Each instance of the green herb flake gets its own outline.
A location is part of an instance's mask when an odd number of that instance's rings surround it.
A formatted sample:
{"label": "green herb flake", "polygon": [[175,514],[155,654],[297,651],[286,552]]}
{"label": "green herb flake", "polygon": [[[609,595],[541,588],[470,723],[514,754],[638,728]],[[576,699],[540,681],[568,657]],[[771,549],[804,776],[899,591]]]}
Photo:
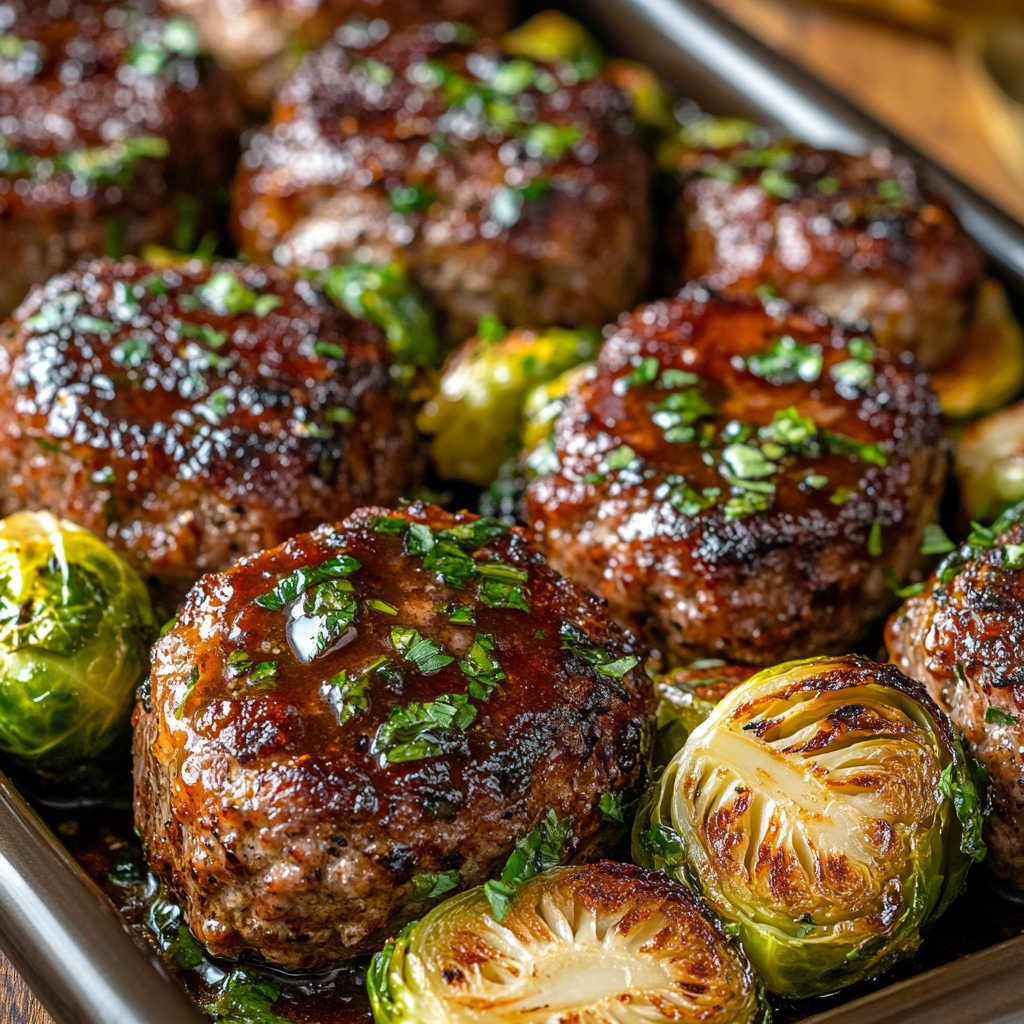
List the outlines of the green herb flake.
{"label": "green herb flake", "polygon": [[850,340],[847,345],[847,350],[852,358],[872,364],[876,357],[876,346],[869,340],[859,336]]}
{"label": "green herb flake", "polygon": [[597,673],[607,678],[620,680],[639,663],[639,658],[632,656],[624,656],[617,658],[611,653],[601,648],[579,627],[569,622],[563,622],[560,632],[562,650],[567,650],[593,667]]}
{"label": "green herb flake", "polygon": [[956,546],[947,535],[942,526],[936,523],[929,523],[924,529],[921,553],[925,555],[947,554],[956,550]]}
{"label": "green herb flake", "polygon": [[411,214],[426,209],[436,201],[437,197],[433,191],[419,184],[412,184],[394,188],[389,193],[389,199],[392,210],[401,214]]}
{"label": "green herb flake", "polygon": [[360,711],[367,710],[370,705],[366,692],[374,675],[379,674],[385,675],[392,666],[386,656],[380,656],[367,667],[356,673],[340,672],[325,683],[322,691],[334,707],[339,719],[339,724],[344,725]]}
{"label": "green herb flake", "polygon": [[234,968],[218,985],[214,1002],[208,1009],[214,1019],[222,1024],[291,1024],[288,1020],[272,1013],[271,1009],[280,996],[280,985],[264,976],[242,968]]}
{"label": "green herb flake", "polygon": [[802,480],[803,485],[815,490],[820,490],[828,484],[828,477],[822,474],[812,473],[808,473]]}
{"label": "green herb flake", "polygon": [[491,313],[480,317],[477,326],[477,337],[481,340],[496,343],[503,341],[508,335],[509,331],[505,324],[496,316]]}
{"label": "green herb flake", "polygon": [[817,185],[818,191],[824,195],[834,196],[838,194],[841,186],[839,180],[833,176],[824,176],[818,180]]}
{"label": "green herb flake", "polygon": [[283,301],[281,297],[271,294],[265,294],[258,297],[253,304],[252,310],[257,316],[261,318],[266,316],[281,305]]}
{"label": "green herb flake", "polygon": [[408,522],[404,517],[396,516],[376,516],[366,519],[366,525],[371,531],[381,534],[395,536],[400,536],[405,533]]}
{"label": "green herb flake", "polygon": [[553,163],[561,160],[565,153],[583,137],[584,131],[580,126],[574,125],[561,127],[541,122],[531,126],[527,131],[525,137],[525,148],[528,155],[536,159],[541,159]]}
{"label": "green herb flake", "polygon": [[510,529],[507,524],[495,518],[487,516],[483,516],[469,522],[453,527],[441,532],[438,536],[443,539],[451,539],[463,546],[473,549],[480,547],[501,536],[508,534]]}
{"label": "green herb flake", "polygon": [[652,383],[657,379],[660,367],[659,361],[654,357],[646,357],[628,374],[622,379],[625,389]]}
{"label": "green herb flake", "polygon": [[362,567],[360,562],[348,555],[340,555],[329,559],[317,566],[299,569],[280,580],[273,590],[255,599],[254,604],[273,611],[279,610],[295,601],[302,593],[315,584],[330,579],[345,579]]}
{"label": "green herb flake", "polygon": [[669,505],[682,515],[692,517],[714,506],[721,494],[721,488],[705,488],[699,494],[688,485],[674,486],[666,497]]}
{"label": "green herb flake", "polygon": [[338,407],[325,410],[324,417],[327,422],[349,425],[354,422],[354,414],[347,408]]}
{"label": "green herb flake", "polygon": [[880,557],[882,553],[882,530],[881,523],[876,520],[871,527],[868,538],[867,547],[869,555],[874,558]]}
{"label": "green herb flake", "polygon": [[345,350],[338,344],[319,340],[314,342],[313,347],[313,351],[315,355],[323,357],[332,358],[340,361],[344,361],[346,357]]}
{"label": "green herb flake", "polygon": [[521,586],[486,578],[480,586],[479,596],[481,603],[489,607],[515,609],[523,612],[530,613],[531,609]]}
{"label": "green herb flake", "polygon": [[447,654],[443,646],[436,640],[422,637],[416,629],[396,625],[391,628],[390,637],[392,645],[398,653],[414,664],[422,675],[427,676],[435,674],[456,660]]}
{"label": "green herb flake", "polygon": [[872,364],[855,358],[843,361],[831,367],[830,376],[837,386],[837,390],[842,396],[847,398],[854,397],[868,390],[875,381],[875,372]]}
{"label": "green herb flake", "polygon": [[617,448],[609,452],[605,459],[608,472],[626,469],[637,457],[635,452],[629,445],[622,445]]}
{"label": "green herb flake", "polygon": [[222,316],[236,315],[254,310],[258,297],[255,293],[244,286],[233,272],[221,271],[211,276],[208,281],[195,290],[195,294],[198,299],[215,313]]}
{"label": "green herb flake", "polygon": [[735,477],[742,481],[759,480],[773,475],[779,471],[779,466],[766,457],[760,449],[744,444],[731,444],[722,450],[722,459],[729,472]]}
{"label": "green herb flake", "polygon": [[476,621],[474,609],[470,606],[459,605],[453,602],[448,602],[439,609],[439,613],[444,616],[451,622],[455,624],[475,624]]}
{"label": "green herb flake", "polygon": [[197,664],[193,664],[190,672],[188,681],[185,692],[180,702],[173,711],[174,718],[180,721],[183,717],[185,706],[188,700],[195,688],[199,680],[199,668]]}
{"label": "green herb flake", "polygon": [[431,702],[392,707],[388,719],[379,727],[371,748],[371,753],[383,755],[387,763],[403,763],[441,755],[448,750],[465,749],[464,731],[476,718],[476,708],[468,704],[469,696],[446,694]]}
{"label": "green herb flake", "polygon": [[756,376],[766,379],[772,384],[779,386],[791,384],[801,381],[812,383],[819,379],[823,366],[823,357],[820,345],[803,345],[788,335],[775,338],[772,342],[767,353],[751,355],[746,361],[746,368]]}
{"label": "green herb flake", "polygon": [[1013,714],[999,707],[991,706],[986,710],[985,719],[985,723],[1003,727],[1010,726],[1016,724],[1018,718]]}
{"label": "green herb flake", "polygon": [[571,818],[560,821],[553,810],[549,810],[538,826],[525,837],[518,841],[503,870],[500,881],[492,879],[483,885],[493,918],[500,923],[508,913],[518,892],[528,880],[555,867],[560,863],[564,849],[571,834]]}
{"label": "green herb flake", "polygon": [[878,445],[856,441],[843,435],[825,431],[821,435],[825,444],[831,452],[839,454],[846,454],[864,462],[882,467],[888,466],[888,457],[885,451]]}
{"label": "green herb flake", "polygon": [[892,205],[905,205],[908,199],[897,181],[889,179],[879,183],[877,187],[877,195],[885,202]]}
{"label": "green herb flake", "polygon": [[625,815],[624,796],[622,792],[609,791],[602,794],[599,803],[599,810],[603,820],[620,824],[625,824],[626,819]]}
{"label": "green herb flake", "polygon": [[393,616],[398,615],[398,609],[395,607],[379,599],[370,599],[368,603],[370,608],[381,613]]}
{"label": "green herb flake", "polygon": [[459,667],[469,681],[468,686],[469,693],[474,699],[485,700],[506,675],[497,659],[493,656],[494,638],[492,634],[477,634],[469,654],[466,659],[459,662]]}
{"label": "green herb flake", "polygon": [[1015,571],[1024,568],[1024,544],[1007,544],[1003,549],[1003,568]]}
{"label": "green herb flake", "polygon": [[428,899],[435,898],[451,891],[458,887],[461,881],[460,871],[456,869],[439,872],[422,873],[415,875],[412,880],[414,897],[418,899]]}

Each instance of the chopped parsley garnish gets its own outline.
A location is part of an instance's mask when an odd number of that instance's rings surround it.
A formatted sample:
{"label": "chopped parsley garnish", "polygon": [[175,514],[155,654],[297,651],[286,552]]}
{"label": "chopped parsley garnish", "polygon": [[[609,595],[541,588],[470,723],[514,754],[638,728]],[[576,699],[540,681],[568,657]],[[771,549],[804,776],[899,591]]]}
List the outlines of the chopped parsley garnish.
{"label": "chopped parsley garnish", "polygon": [[655,860],[655,867],[662,868],[680,867],[684,862],[685,858],[683,841],[679,834],[670,826],[660,823],[652,825],[646,834],[642,838],[643,843],[654,856]]}
{"label": "chopped parsley garnish", "polygon": [[560,863],[563,850],[571,834],[571,819],[560,821],[553,810],[549,810],[538,826],[517,843],[503,870],[500,881],[490,880],[483,885],[493,918],[500,923],[505,918],[518,892],[526,882],[537,875],[556,867]]}
{"label": "chopped parsley garnish", "polygon": [[903,205],[907,203],[907,198],[899,184],[896,180],[889,179],[880,182],[877,187],[878,196],[885,202],[894,205]]}
{"label": "chopped parsley garnish", "polygon": [[356,673],[340,672],[324,684],[322,691],[334,707],[339,717],[339,724],[345,724],[360,711],[365,710],[370,706],[366,692],[373,676],[378,673],[384,675],[386,670],[397,671],[385,656],[380,656],[367,667]]}
{"label": "chopped parsley garnish", "polygon": [[692,372],[671,368],[663,370],[659,382],[661,387],[668,390],[679,388],[689,387],[699,383],[701,378]]}
{"label": "chopped parsley garnish", "polygon": [[151,358],[152,352],[151,344],[148,340],[141,338],[132,338],[118,344],[112,349],[110,354],[113,361],[121,365],[137,368],[146,360]]}
{"label": "chopped parsley garnish", "polygon": [[[479,597],[482,603],[489,607],[493,607],[514,609],[529,613],[532,609],[525,597],[521,586],[486,578],[481,585],[479,592]],[[452,618],[453,622],[458,620]]]}
{"label": "chopped parsley garnish", "polygon": [[825,431],[821,436],[827,448],[834,453],[850,455],[864,462],[882,467],[888,466],[888,457],[884,450],[878,445],[856,441],[843,435]]}
{"label": "chopped parsley garnish", "polygon": [[929,523],[924,529],[921,553],[926,555],[947,554],[956,550],[956,546],[947,535],[942,526],[936,523]]}
{"label": "chopped parsley garnish", "polygon": [[659,361],[654,357],[646,357],[629,374],[622,378],[622,387],[626,389],[651,383],[657,379],[660,367]]}
{"label": "chopped parsley garnish", "polygon": [[215,313],[222,316],[235,315],[253,311],[258,298],[257,294],[244,286],[232,271],[221,271],[211,276],[208,281],[195,290],[195,296]]}
{"label": "chopped parsley garnish", "polygon": [[563,622],[560,632],[562,650],[566,650],[591,665],[597,673],[608,678],[620,680],[639,663],[639,658],[628,655],[617,658],[611,653],[597,646],[593,640],[577,626],[568,622]]}
{"label": "chopped parsley garnish", "polygon": [[848,342],[847,349],[851,357],[866,362],[871,363],[875,360],[876,354],[876,347],[871,341],[862,337],[855,337]]}
{"label": "chopped parsley garnish", "polygon": [[875,382],[875,372],[871,363],[855,358],[843,361],[831,367],[829,374],[835,383],[837,392],[844,398],[855,399],[868,389]]}
{"label": "chopped parsley garnish", "polygon": [[469,704],[467,695],[446,694],[429,703],[414,703],[391,709],[388,719],[379,727],[371,748],[373,754],[383,754],[388,763],[402,763],[440,755],[449,750],[465,749],[464,731],[476,719],[477,709]]}
{"label": "chopped parsley garnish", "polygon": [[459,662],[459,667],[469,680],[467,688],[473,698],[482,700],[487,698],[500,681],[507,677],[497,659],[493,656],[494,638],[492,634],[477,634],[469,654],[466,659]]}
{"label": "chopped parsley garnish", "polygon": [[489,209],[490,219],[501,228],[511,227],[519,221],[524,203],[544,198],[551,192],[553,187],[548,178],[535,179],[524,187],[516,188],[505,185],[500,186],[493,192]]}
{"label": "chopped parsley garnish", "polygon": [[1003,568],[1016,571],[1024,568],[1024,545],[1020,544],[1007,544],[1003,549]]}
{"label": "chopped parsley garnish", "polygon": [[767,380],[772,384],[781,386],[801,381],[812,383],[818,380],[823,366],[823,357],[820,345],[806,345],[797,342],[789,335],[774,339],[767,353],[752,355],[746,359],[746,368],[755,375]]}
{"label": "chopped parsley garnish", "polygon": [[409,523],[404,517],[394,516],[381,517],[371,517],[366,520],[367,527],[374,532],[387,535],[400,536],[404,533]]}
{"label": "chopped parsley garnish", "polygon": [[344,579],[329,579],[315,585],[303,601],[302,610],[304,615],[317,620],[316,631],[309,648],[311,658],[319,657],[335,643],[350,627],[355,617],[357,605],[352,592],[352,584]]}
{"label": "chopped parsley garnish", "polygon": [[354,422],[354,415],[351,410],[341,407],[327,409],[324,414],[324,417],[327,422],[349,425]]}
{"label": "chopped parsley garnish", "polygon": [[985,719],[985,723],[999,726],[1008,726],[1016,724],[1017,717],[1001,708],[991,706],[986,710]]}
{"label": "chopped parsley garnish", "polygon": [[796,182],[788,175],[770,166],[761,173],[759,183],[764,191],[773,197],[785,200],[793,198],[799,190]]}
{"label": "chopped parsley garnish", "polygon": [[554,163],[562,159],[566,152],[583,137],[584,132],[581,127],[574,125],[560,127],[544,122],[540,122],[529,127],[525,134],[525,148],[528,155],[534,158]]}
{"label": "chopped parsley garnish", "polygon": [[271,689],[276,682],[278,667],[277,661],[266,661],[255,663],[250,655],[242,650],[235,650],[230,653],[227,660],[229,666],[242,675],[247,677],[250,683],[262,689]]}
{"label": "chopped parsley garnish", "polygon": [[452,602],[448,602],[439,609],[439,613],[447,617],[449,621],[455,624],[475,624],[476,621],[474,609],[470,606],[459,605]]}
{"label": "chopped parsley garnish", "polygon": [[436,194],[428,188],[418,184],[394,187],[389,193],[391,209],[400,214],[410,214],[428,208],[437,198]]}
{"label": "chopped parsley garnish", "polygon": [[393,616],[398,615],[398,609],[395,607],[379,599],[370,599],[368,603],[370,608],[381,613]]}
{"label": "chopped parsley garnish", "polygon": [[[758,480],[772,476],[779,470],[779,466],[770,460],[760,449],[744,444],[730,444],[722,451],[722,459],[730,474],[741,481]],[[726,474],[727,479],[731,478]]]}
{"label": "chopped parsley garnish", "polygon": [[196,324],[186,321],[181,324],[179,331],[180,337],[201,339],[212,348],[216,349],[222,347],[227,340],[228,331],[218,331],[207,324]]}
{"label": "chopped parsley garnish", "polygon": [[871,527],[868,538],[867,547],[869,555],[874,558],[881,556],[882,552],[882,530],[881,523],[876,520]]}
{"label": "chopped parsley garnish", "polygon": [[599,803],[599,809],[603,820],[624,824],[626,819],[625,800],[623,792],[609,791],[602,794]]}
{"label": "chopped parsley garnish", "polygon": [[191,695],[197,684],[199,679],[199,668],[197,664],[193,664],[190,673],[186,689],[181,701],[173,711],[174,719],[181,720],[183,716],[186,703]]}
{"label": "chopped parsley garnish", "polygon": [[487,314],[479,318],[477,329],[477,338],[481,340],[496,343],[503,341],[508,335],[509,331],[505,324],[496,316],[492,314]]}
{"label": "chopped parsley garnish", "polygon": [[345,358],[345,351],[339,344],[318,340],[313,343],[313,351],[315,355],[328,357],[343,361]]}
{"label": "chopped parsley garnish", "polygon": [[704,397],[699,389],[694,387],[684,391],[672,393],[656,405],[652,418],[653,423],[664,431],[666,440],[670,442],[684,442],[694,440],[696,433],[693,424],[701,418],[713,414],[715,409]]}
{"label": "chopped parsley garnish", "polygon": [[629,466],[637,457],[635,452],[629,445],[622,445],[609,452],[605,459],[606,466],[609,472],[623,469]]}
{"label": "chopped parsley garnish", "polygon": [[349,555],[340,555],[329,559],[317,566],[298,569],[279,581],[272,591],[255,599],[254,603],[270,610],[278,610],[293,602],[307,589],[317,583],[330,579],[342,579],[348,577],[361,568],[361,564]]}
{"label": "chopped parsley garnish", "polygon": [[398,653],[414,664],[422,675],[428,676],[436,673],[455,661],[455,658],[447,654],[443,646],[435,640],[422,637],[416,629],[397,625],[391,628],[390,636],[392,645]]}
{"label": "chopped parsley garnish", "polygon": [[509,526],[496,518],[484,516],[471,521],[445,530],[438,534],[439,538],[450,538],[465,547],[472,549],[482,546],[497,538],[509,533]]}
{"label": "chopped parsley garnish", "polygon": [[457,888],[461,880],[460,870],[456,869],[439,872],[422,873],[415,875],[412,880],[414,896],[418,899],[428,899],[438,897]]}
{"label": "chopped parsley garnish", "polygon": [[[766,511],[768,507],[768,499],[765,493],[745,491],[729,498],[723,509],[723,516],[726,522],[734,521],[748,517],[758,512]],[[774,485],[767,485],[771,487],[770,493],[774,493]]]}
{"label": "chopped parsley garnish", "polygon": [[717,488],[704,488],[700,494],[684,482],[673,487],[667,492],[667,500],[670,506],[682,515],[691,517],[714,506],[721,494],[721,490]]}

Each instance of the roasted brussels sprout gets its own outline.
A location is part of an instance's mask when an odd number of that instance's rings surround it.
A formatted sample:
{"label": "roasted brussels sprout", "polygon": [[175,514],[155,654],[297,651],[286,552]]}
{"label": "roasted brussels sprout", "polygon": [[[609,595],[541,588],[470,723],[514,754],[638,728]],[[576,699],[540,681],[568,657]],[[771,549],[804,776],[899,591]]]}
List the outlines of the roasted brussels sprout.
{"label": "roasted brussels sprout", "polygon": [[417,424],[423,432],[434,435],[432,453],[438,473],[446,479],[461,479],[484,487],[494,480],[502,464],[520,448],[524,400],[528,392],[594,355],[601,341],[597,330],[567,330],[553,327],[541,333],[520,329],[509,333],[493,318],[482,320],[477,337],[465,343],[447,360],[436,395],[424,406]]}
{"label": "roasted brussels sprout", "polygon": [[983,280],[979,287],[972,324],[957,354],[950,363],[931,373],[931,385],[939,399],[942,410],[948,417],[961,420],[975,417],[999,408],[1019,393],[1024,382],[1024,336],[1011,311],[1005,290],[996,280]]}
{"label": "roasted brussels sprout", "polygon": [[718,659],[703,659],[654,678],[657,698],[656,739],[652,764],[656,768],[667,765],[684,744],[689,735],[708,717],[718,703],[733,689],[751,677],[753,670],[748,666],[730,665]]}
{"label": "roasted brussels sprout", "polygon": [[463,1024],[508,1021],[537,1024],[554,1020],[578,1020],[596,1024],[662,1023],[747,1024],[761,1013],[753,976],[746,958],[697,896],[659,873],[624,864],[605,862],[588,866],[557,868],[528,881],[500,925],[493,917],[483,888],[472,889],[434,908],[421,922],[410,925],[373,960],[367,981],[377,1024]]}
{"label": "roasted brussels sprout", "polygon": [[962,887],[969,863],[984,856],[981,804],[967,763],[948,722],[922,688],[892,667],[853,656],[794,662],[760,672],[723,699],[669,765],[638,814],[634,830],[634,858],[651,867],[662,867],[700,892],[723,918],[734,924],[756,971],[769,989],[792,999],[827,993],[881,971],[918,948],[922,926],[940,915]]}
{"label": "roasted brussels sprout", "polygon": [[146,671],[148,660],[146,641],[157,629],[147,591],[135,572],[89,531],[46,513],[16,513],[0,522],[0,748],[18,764],[54,776],[69,776],[100,754],[128,725],[135,690]]}
{"label": "roasted brussels sprout", "polygon": [[553,446],[553,434],[555,423],[566,407],[570,396],[580,383],[591,378],[597,371],[593,362],[586,362],[563,373],[549,382],[537,386],[527,395],[523,405],[522,450],[520,462],[529,475],[541,475],[558,469],[558,459]]}

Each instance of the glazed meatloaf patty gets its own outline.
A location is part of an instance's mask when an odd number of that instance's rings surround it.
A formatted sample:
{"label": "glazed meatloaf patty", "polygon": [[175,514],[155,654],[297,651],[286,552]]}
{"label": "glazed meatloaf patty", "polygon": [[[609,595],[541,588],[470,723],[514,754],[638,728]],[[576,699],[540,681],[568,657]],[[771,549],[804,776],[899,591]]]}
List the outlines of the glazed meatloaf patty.
{"label": "glazed meatloaf patty", "polygon": [[643,780],[653,699],[637,642],[610,621],[600,600],[550,570],[519,528],[417,504],[400,513],[372,507],[204,578],[193,590],[175,628],[154,647],[152,677],[135,714],[135,816],[150,862],[179,899],[191,930],[213,955],[233,958],[245,953],[289,969],[328,968],[381,947],[403,924],[429,910],[440,877],[456,892],[499,875],[515,844],[552,812],[571,827],[562,861],[592,852],[604,833],[598,803],[606,792],[627,795]]}
{"label": "glazed meatloaf patty", "polygon": [[163,7],[191,17],[197,28],[203,45],[215,55],[218,62],[239,85],[248,103],[258,111],[268,108],[274,91],[294,68],[297,54],[318,48],[333,36],[340,41],[380,32],[382,22],[397,27],[428,21],[449,21],[475,25],[485,36],[497,37],[511,25],[509,0],[163,0]]}
{"label": "glazed meatloaf patty", "polygon": [[527,522],[554,567],[608,599],[614,618],[636,629],[674,664],[712,656],[756,666],[849,648],[889,606],[888,575],[902,579],[918,564],[921,533],[935,511],[945,475],[938,408],[922,373],[909,358],[898,360],[814,310],[797,311],[783,303],[722,299],[692,285],[675,299],[653,303],[623,317],[600,353],[595,372],[580,375],[547,445],[529,459],[548,470],[527,487]]}
{"label": "glazed meatloaf patty", "polygon": [[229,182],[238,151],[236,135],[242,121],[227,79],[205,59],[196,56],[197,35],[189,22],[158,15],[155,0],[48,2],[12,1],[0,7],[0,166],[0,316],[7,316],[35,283],[42,283],[81,258],[135,252],[148,241],[190,249],[203,219],[203,199],[217,187]]}
{"label": "glazed meatloaf patty", "polygon": [[788,302],[813,304],[836,318],[873,332],[878,343],[893,353],[908,349],[928,370],[938,367],[952,355],[963,338],[981,268],[981,251],[961,227],[948,204],[921,184],[910,161],[877,147],[866,156],[851,156],[785,140],[767,145],[746,141],[730,146],[697,145],[682,151],[676,168],[684,183],[670,230],[681,281],[699,280],[726,294],[750,294],[767,285]]}
{"label": "glazed meatloaf patty", "polygon": [[487,41],[474,47],[455,41],[446,23],[347,47],[332,43],[306,61],[278,94],[271,123],[253,137],[236,178],[233,215],[241,250],[256,259],[270,256],[283,265],[316,268],[355,259],[378,262],[400,260],[442,313],[452,342],[472,336],[480,316],[495,315],[511,326],[600,324],[640,299],[650,271],[649,163],[635,136],[629,101],[591,62],[543,64],[507,57]]}
{"label": "glazed meatloaf patty", "polygon": [[87,263],[37,289],[2,328],[0,346],[0,514],[42,508],[92,529],[152,582],[162,606],[174,605],[199,576],[376,499],[394,501],[418,476],[419,463],[410,409],[389,376],[391,356],[382,330],[335,307],[315,284],[287,279],[279,270],[225,263],[206,270],[196,261],[182,269],[157,272],[139,261]]}
{"label": "glazed meatloaf patty", "polygon": [[910,598],[887,624],[886,642],[890,657],[906,674],[922,682],[934,698],[948,713],[971,754],[987,769],[992,781],[993,812],[986,821],[987,864],[996,875],[1018,889],[1024,890],[1024,570],[1024,529],[1019,524],[1024,508],[1020,506],[990,531],[976,530],[970,541],[945,559],[922,592]]}

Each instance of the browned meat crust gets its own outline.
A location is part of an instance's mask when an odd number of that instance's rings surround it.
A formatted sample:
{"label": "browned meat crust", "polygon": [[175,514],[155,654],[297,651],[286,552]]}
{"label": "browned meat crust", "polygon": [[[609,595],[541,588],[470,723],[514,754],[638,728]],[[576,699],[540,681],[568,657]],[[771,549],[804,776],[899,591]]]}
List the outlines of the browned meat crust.
{"label": "browned meat crust", "polygon": [[[22,508],[46,509],[93,529],[157,586],[162,605],[175,604],[199,576],[375,499],[394,501],[419,473],[411,411],[389,380],[390,354],[383,332],[367,321],[353,319],[325,298],[317,285],[290,280],[278,270],[227,264],[156,273],[139,261],[87,263],[39,288],[4,327],[0,349],[0,515]],[[241,290],[225,299],[234,311],[199,299],[211,278]]]}
{"label": "browned meat crust", "polygon": [[[447,319],[447,334],[455,342],[472,335],[479,317],[493,313],[512,326],[601,324],[640,299],[650,271],[649,165],[637,141],[626,95],[599,73],[573,85],[573,67],[510,62],[487,42],[473,48],[452,41],[444,26],[428,26],[413,33],[392,35],[359,49],[330,44],[307,60],[279,93],[272,122],[252,139],[236,179],[233,216],[240,245],[247,254],[291,265],[319,267],[348,260],[401,260]],[[511,80],[525,68],[534,84]]]}
{"label": "browned meat crust", "polygon": [[674,215],[674,245],[682,281],[699,280],[727,294],[752,294],[758,286],[768,285],[789,302],[814,304],[834,317],[873,331],[879,343],[891,351],[910,350],[927,369],[939,366],[952,355],[963,335],[981,265],[980,249],[962,229],[948,205],[919,182],[911,162],[878,148],[866,157],[854,157],[787,141],[764,149],[745,144],[728,149],[696,148],[683,154],[680,169],[686,183]]}
{"label": "browned meat crust", "polygon": [[814,310],[795,312],[784,304],[724,300],[692,286],[676,299],[653,303],[623,317],[600,354],[596,371],[578,384],[555,428],[553,445],[560,469],[532,481],[527,492],[527,521],[553,566],[607,598],[614,618],[635,628],[675,664],[709,656],[756,665],[850,648],[888,607],[887,573],[903,578],[918,562],[920,537],[942,491],[946,460],[939,448],[939,412],[922,374],[910,361],[893,359]]}
{"label": "browned meat crust", "polygon": [[4,56],[0,56],[0,260],[0,316],[7,316],[34,283],[43,282],[81,258],[135,251],[147,241],[172,245],[180,216],[229,180],[237,151],[236,134],[242,121],[226,78],[209,63],[194,56],[194,31],[182,20],[170,23],[157,15],[153,0],[132,0],[117,4],[84,0],[71,6],[17,1],[3,5]]}
{"label": "browned meat crust", "polygon": [[274,91],[294,68],[297,55],[320,47],[337,32],[341,41],[363,31],[376,31],[366,23],[383,19],[396,28],[426,21],[453,21],[476,26],[485,36],[496,38],[511,26],[510,0],[163,0],[163,7],[192,17],[204,44],[239,85],[248,103],[260,111],[268,108]]}
{"label": "browned meat crust", "polygon": [[987,863],[994,873],[1024,891],[1024,571],[1024,528],[1015,525],[988,547],[969,544],[943,562],[925,590],[909,599],[887,624],[886,641],[890,657],[906,674],[924,683],[934,699],[948,712],[972,755],[984,765],[993,780],[993,813],[986,823],[985,837],[989,851]]}
{"label": "browned meat crust", "polygon": [[[483,569],[452,586],[420,555],[426,535],[480,520],[419,505],[398,513],[372,507],[203,579],[192,593],[176,627],[154,647],[151,689],[135,714],[136,818],[150,861],[182,901],[191,931],[217,956],[236,957],[245,951],[287,968],[325,968],[374,949],[434,902],[415,895],[415,875],[458,870],[460,888],[474,886],[499,873],[514,844],[550,810],[573,821],[566,859],[592,848],[601,830],[600,796],[639,785],[648,751],[652,695],[637,642],[611,623],[598,599],[551,571],[518,529],[490,535],[480,547],[465,539],[460,548]],[[275,611],[252,603],[297,569],[310,570],[344,554],[360,563],[347,577],[351,613],[326,653],[304,664],[291,644],[306,633],[290,602]],[[384,727],[398,708],[467,698],[473,722],[434,731],[432,746],[401,754],[395,744],[419,742],[411,735],[387,740]],[[396,641],[394,630],[417,630],[441,661]],[[565,650],[567,622],[580,631],[582,647]],[[262,683],[252,666],[266,662],[276,666]],[[309,614],[312,589],[297,604]],[[402,539],[407,523],[422,524]]]}

